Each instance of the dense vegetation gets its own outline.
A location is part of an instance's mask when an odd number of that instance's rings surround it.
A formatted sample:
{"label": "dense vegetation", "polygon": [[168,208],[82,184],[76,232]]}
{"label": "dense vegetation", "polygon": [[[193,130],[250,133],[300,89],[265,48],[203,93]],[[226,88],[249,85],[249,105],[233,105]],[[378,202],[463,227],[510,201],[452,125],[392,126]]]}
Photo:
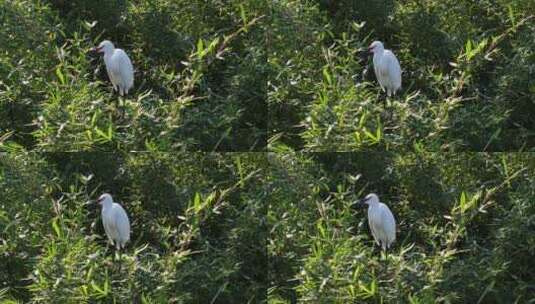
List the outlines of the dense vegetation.
{"label": "dense vegetation", "polygon": [[[529,0],[85,0],[0,0],[0,303],[14,303],[535,303],[535,203],[535,110],[535,1]],[[95,198],[108,191],[130,214],[134,233],[122,259],[108,248]],[[374,245],[367,225],[366,210],[353,203],[373,191],[392,209],[398,222],[398,237],[387,259]],[[113,92],[101,57],[89,51],[105,38],[126,51],[134,64],[135,86],[124,98]],[[386,98],[376,81],[367,48],[373,40],[380,40],[398,56],[403,72],[403,87],[396,97]]]}
{"label": "dense vegetation", "polygon": [[[266,21],[265,2],[257,0],[243,1],[126,0],[120,1],[51,0],[39,1],[15,0],[0,0],[0,136],[0,140],[10,149],[24,148],[44,151],[117,150],[144,150],[260,151],[266,148],[267,105],[266,100],[266,60],[263,29]],[[88,51],[104,39],[108,39],[127,52],[133,61],[135,72],[135,88],[125,99],[113,93],[101,59]]]}
{"label": "dense vegetation", "polygon": [[[510,153],[506,154],[467,153],[452,154],[424,153],[400,155],[387,153],[270,154],[270,175],[268,179],[271,191],[268,218],[270,237],[268,244],[269,276],[269,303],[278,303],[533,303],[535,299],[534,272],[535,232],[535,154]],[[368,227],[366,209],[353,203],[371,191],[377,193],[382,201],[389,205],[398,223],[397,239],[386,261],[375,245]]]}
{"label": "dense vegetation", "polygon": [[[268,60],[271,70],[268,87],[269,129],[269,142],[273,151],[295,150],[322,151],[390,150],[402,147],[421,147],[433,151],[502,151],[535,150],[535,9],[535,2],[531,0],[406,0],[402,1],[352,0],[313,0],[309,1],[273,1],[272,20],[268,34]],[[400,95],[385,102],[385,94],[380,92],[366,48],[373,40],[380,40],[397,55],[404,73]]]}
{"label": "dense vegetation", "polygon": [[[267,189],[263,188],[267,157],[262,153],[220,154],[134,154],[118,155],[93,152],[89,153],[60,153],[0,155],[0,280],[0,302],[7,303],[258,303],[265,302],[267,263],[265,242],[267,237],[265,221]],[[101,193],[110,192],[127,210],[132,222],[132,238],[120,260],[107,245],[96,200]]]}

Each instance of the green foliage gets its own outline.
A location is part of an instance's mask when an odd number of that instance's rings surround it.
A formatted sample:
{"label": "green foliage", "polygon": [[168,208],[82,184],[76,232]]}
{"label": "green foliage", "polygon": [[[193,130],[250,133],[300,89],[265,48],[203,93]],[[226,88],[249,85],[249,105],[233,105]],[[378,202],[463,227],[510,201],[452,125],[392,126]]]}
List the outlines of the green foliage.
{"label": "green foliage", "polygon": [[[0,129],[10,134],[6,146],[47,151],[114,150],[185,150],[260,151],[265,149],[267,116],[267,105],[265,101],[267,71],[265,67],[264,30],[268,7],[261,1],[232,1],[228,3],[197,1],[28,1],[0,1],[1,18],[4,25],[0,31]],[[88,51],[104,39],[109,39],[118,47],[125,49],[133,61],[135,72],[135,85],[131,94],[123,99],[113,93],[101,59]]]}
{"label": "green foliage", "polygon": [[[532,154],[423,153],[404,154],[370,153],[337,153],[277,154],[271,156],[269,178],[272,196],[267,218],[271,227],[268,245],[270,289],[268,293],[271,303],[311,302],[318,303],[496,303],[508,302],[521,303],[533,301],[531,274],[535,265],[530,257],[535,247],[533,229],[535,209],[531,200],[534,194],[535,159]],[[386,257],[377,248],[368,228],[366,209],[355,202],[369,192],[378,193],[382,202],[388,204],[398,223],[396,243]]]}
{"label": "green foliage", "polygon": [[[266,225],[263,215],[266,211],[267,189],[263,186],[267,159],[263,154],[166,154],[148,153],[119,155],[93,152],[85,153],[3,154],[0,160],[0,190],[3,194],[0,210],[0,282],[1,298],[37,303],[123,302],[144,303],[266,303],[266,284],[267,258],[265,253]],[[108,246],[95,200],[104,190],[109,192],[127,209],[132,225],[132,236],[125,252],[119,257]]]}
{"label": "green foliage", "polygon": [[[319,1],[282,1],[273,5],[273,20],[270,33],[268,61],[273,70],[268,95],[268,105],[270,110],[269,143],[271,150],[342,151],[396,150],[414,147],[434,151],[503,151],[534,150],[533,102],[535,98],[533,87],[535,18],[532,1],[385,1]],[[395,98],[387,98],[380,90],[374,76],[371,60],[367,55],[366,47],[374,40],[380,40],[397,55],[402,67],[402,90]]]}
{"label": "green foliage", "polygon": [[[0,301],[7,303],[350,303],[533,303],[534,197],[535,158],[532,154],[467,153],[463,151],[535,151],[535,5],[533,0],[387,0],[290,0],[276,1],[252,0],[92,0],[0,0],[0,151],[0,226]],[[375,247],[366,224],[366,212],[354,203],[367,192],[376,192],[393,210],[399,225],[397,240],[387,259]],[[133,238],[121,258],[107,247],[98,209],[92,202],[101,192],[109,192],[124,205],[132,220]],[[106,38],[127,52],[135,68],[135,86],[129,95],[121,98],[113,92],[102,60],[89,50]],[[398,95],[389,99],[380,91],[366,47],[374,40],[380,40],[400,58],[404,84]],[[190,153],[185,151],[236,151],[236,154]]]}

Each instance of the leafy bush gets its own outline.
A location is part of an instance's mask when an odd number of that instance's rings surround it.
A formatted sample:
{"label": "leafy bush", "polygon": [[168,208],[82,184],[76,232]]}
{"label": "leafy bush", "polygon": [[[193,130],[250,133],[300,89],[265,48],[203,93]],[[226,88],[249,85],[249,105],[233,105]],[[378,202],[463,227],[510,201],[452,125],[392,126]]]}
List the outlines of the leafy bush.
{"label": "leafy bush", "polygon": [[[265,251],[266,225],[264,218],[267,192],[263,185],[267,160],[264,155],[243,153],[231,155],[215,154],[120,154],[90,153],[3,154],[0,160],[0,189],[4,195],[0,208],[0,253],[0,298],[35,303],[70,302],[201,303],[227,303],[237,301],[241,303],[266,303],[266,283],[267,259]],[[100,211],[94,201],[104,191],[110,192],[125,208],[130,216],[132,227],[131,241],[119,260],[107,243],[100,217]]]}
{"label": "leafy bush", "polygon": [[[267,115],[265,54],[263,41],[267,7],[263,1],[234,1],[230,3],[195,1],[47,1],[40,3],[21,1],[1,1],[2,17],[6,25],[0,30],[1,54],[0,80],[2,129],[9,137],[4,145],[9,149],[34,149],[43,151],[118,150],[187,150],[260,151],[265,150]],[[135,88],[129,96],[122,98],[113,93],[101,59],[91,55],[88,51],[104,39],[109,39],[118,47],[125,49],[133,61],[135,72]]]}
{"label": "leafy bush", "polygon": [[[433,151],[502,151],[533,150],[533,108],[534,92],[532,83],[535,53],[533,46],[534,21],[533,4],[529,1],[402,1],[282,1],[273,5],[274,15],[270,34],[269,61],[272,70],[268,99],[270,112],[269,137],[270,149],[274,151],[299,150],[318,151],[378,151],[402,149],[415,146]],[[366,48],[373,40],[382,40],[388,49],[392,49],[400,61],[403,74],[402,90],[397,97],[387,99],[377,86],[370,59],[366,54]]]}
{"label": "leafy bush", "polygon": [[[272,195],[268,218],[271,227],[268,245],[270,282],[269,298],[272,303],[314,302],[319,303],[475,303],[529,302],[533,300],[530,275],[535,265],[529,258],[534,249],[535,240],[532,233],[535,210],[531,201],[534,193],[533,178],[535,171],[535,159],[532,154],[436,153],[421,152],[404,154],[370,153],[329,153],[275,154],[271,156],[270,183]],[[366,208],[360,208],[355,202],[369,192],[375,192],[393,211],[398,225],[396,242],[386,258],[375,244],[368,228]]]}

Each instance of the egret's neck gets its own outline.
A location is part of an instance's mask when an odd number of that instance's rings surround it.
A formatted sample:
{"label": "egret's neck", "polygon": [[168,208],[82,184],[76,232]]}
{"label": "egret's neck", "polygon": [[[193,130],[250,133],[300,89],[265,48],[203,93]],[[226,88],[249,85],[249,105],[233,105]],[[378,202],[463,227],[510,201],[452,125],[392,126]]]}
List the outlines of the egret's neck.
{"label": "egret's neck", "polygon": [[382,56],[384,52],[384,48],[376,48],[378,49],[374,51],[374,57],[380,57]]}
{"label": "egret's neck", "polygon": [[370,200],[369,205],[371,207],[375,206],[379,204],[379,201],[377,200]]}
{"label": "egret's neck", "polygon": [[103,209],[108,209],[112,207],[113,203],[114,202],[110,199],[107,199],[102,202],[102,209],[105,210]]}
{"label": "egret's neck", "polygon": [[114,52],[114,49],[110,49],[112,50],[106,50],[104,53],[104,59],[106,60],[110,58]]}

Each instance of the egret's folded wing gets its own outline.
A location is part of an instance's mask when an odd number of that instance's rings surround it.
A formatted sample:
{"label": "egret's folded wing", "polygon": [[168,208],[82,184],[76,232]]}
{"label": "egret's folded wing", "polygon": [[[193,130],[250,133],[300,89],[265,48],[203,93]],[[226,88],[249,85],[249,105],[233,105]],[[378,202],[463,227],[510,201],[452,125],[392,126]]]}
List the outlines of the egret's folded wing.
{"label": "egret's folded wing", "polygon": [[401,85],[401,70],[399,62],[395,55],[390,51],[386,50],[388,51],[385,51],[384,59],[385,65],[392,83],[396,87],[400,87]]}
{"label": "egret's folded wing", "polygon": [[390,244],[395,240],[395,236],[396,228],[395,219],[392,212],[390,210],[387,205],[383,204],[381,206],[381,217],[383,221],[384,232],[388,240],[388,244]]}
{"label": "egret's folded wing", "polygon": [[129,87],[133,85],[133,66],[131,61],[127,54],[122,50],[121,49],[117,49],[115,55],[117,59],[117,63],[115,68],[117,69],[117,73],[121,75],[121,77],[126,85]]}
{"label": "egret's folded wing", "polygon": [[116,224],[119,235],[122,240],[125,241],[129,240],[130,236],[130,226],[129,219],[124,209],[119,205],[117,205],[114,213],[116,220]]}
{"label": "egret's folded wing", "polygon": [[380,245],[380,241],[381,237],[380,235],[381,231],[380,222],[379,224],[378,218],[376,214],[374,214],[374,210],[370,208],[368,211],[368,217],[369,225],[372,235],[374,238],[377,244]]}

